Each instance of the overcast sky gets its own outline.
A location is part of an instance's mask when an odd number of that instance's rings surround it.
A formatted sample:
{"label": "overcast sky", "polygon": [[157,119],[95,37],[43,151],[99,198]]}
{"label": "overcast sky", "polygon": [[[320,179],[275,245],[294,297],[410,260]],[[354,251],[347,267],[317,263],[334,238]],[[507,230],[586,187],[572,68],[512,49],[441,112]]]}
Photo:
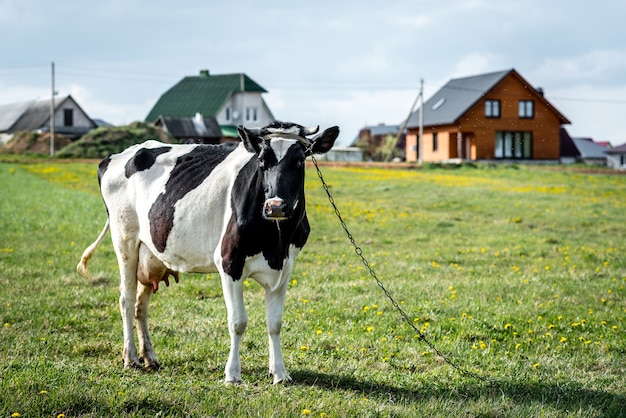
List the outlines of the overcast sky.
{"label": "overcast sky", "polygon": [[535,87],[543,87],[547,99],[573,123],[568,128],[571,135],[611,141],[615,145],[626,143],[626,0],[583,1],[579,0],[491,0],[281,1],[105,0],[97,2],[70,0],[0,0],[0,104],[51,97],[51,61],[56,63],[56,89],[60,95],[71,94],[92,118],[100,118],[117,125],[144,119],[161,94],[183,78],[207,68],[212,74],[245,73],[270,92],[263,96],[276,118],[306,125],[340,125],[342,143],[355,137],[362,126],[381,123],[398,124],[406,117],[419,90],[420,79],[424,79],[426,100],[450,79],[513,68]]}

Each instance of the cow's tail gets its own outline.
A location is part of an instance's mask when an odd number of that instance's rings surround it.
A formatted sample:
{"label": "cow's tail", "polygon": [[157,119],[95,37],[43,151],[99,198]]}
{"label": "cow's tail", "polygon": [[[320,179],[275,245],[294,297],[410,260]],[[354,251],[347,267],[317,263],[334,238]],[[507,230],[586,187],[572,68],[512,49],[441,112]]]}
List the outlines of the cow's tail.
{"label": "cow's tail", "polygon": [[94,277],[90,273],[88,267],[88,261],[92,256],[96,249],[102,241],[106,235],[109,229],[109,219],[107,218],[106,224],[97,238],[90,246],[86,248],[81,257],[80,261],[77,266],[77,272],[83,277],[89,280],[94,280]]}

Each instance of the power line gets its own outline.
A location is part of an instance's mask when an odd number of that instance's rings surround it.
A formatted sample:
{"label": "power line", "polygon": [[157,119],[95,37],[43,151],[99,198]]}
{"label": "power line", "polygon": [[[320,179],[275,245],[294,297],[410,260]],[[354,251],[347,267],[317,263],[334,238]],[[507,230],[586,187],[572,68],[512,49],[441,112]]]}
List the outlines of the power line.
{"label": "power line", "polygon": [[[369,91],[378,90],[414,91],[416,87],[414,81],[398,80],[362,83],[358,81],[334,80],[298,80],[290,81],[282,79],[270,80],[263,84],[272,85],[276,88],[290,90],[326,89],[338,91],[355,90]],[[56,62],[56,73],[68,76],[146,82],[170,82],[181,77],[180,74],[170,74],[95,67],[78,66],[70,64],[60,65]],[[621,105],[626,104],[626,100],[576,97],[549,96],[548,99],[554,101],[563,101]],[[25,71],[39,71],[47,73],[49,66],[44,64],[38,65],[0,65],[0,74],[21,74]],[[438,90],[447,89],[461,91],[484,92],[484,90],[469,87],[426,84]]]}

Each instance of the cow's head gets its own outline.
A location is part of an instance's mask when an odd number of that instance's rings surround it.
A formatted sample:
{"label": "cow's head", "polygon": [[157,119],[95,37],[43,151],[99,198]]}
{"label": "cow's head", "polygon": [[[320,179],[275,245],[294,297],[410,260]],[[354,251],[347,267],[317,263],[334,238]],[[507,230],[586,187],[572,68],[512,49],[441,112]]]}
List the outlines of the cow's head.
{"label": "cow's head", "polygon": [[339,128],[334,126],[311,138],[306,138],[317,133],[320,127],[308,128],[296,124],[276,121],[265,127],[258,129],[249,129],[240,125],[237,130],[246,149],[256,154],[263,184],[265,199],[263,207],[263,215],[266,219],[275,220],[285,220],[291,218],[300,205],[304,205],[304,176],[305,158],[312,154],[324,153],[330,150],[339,133]]}

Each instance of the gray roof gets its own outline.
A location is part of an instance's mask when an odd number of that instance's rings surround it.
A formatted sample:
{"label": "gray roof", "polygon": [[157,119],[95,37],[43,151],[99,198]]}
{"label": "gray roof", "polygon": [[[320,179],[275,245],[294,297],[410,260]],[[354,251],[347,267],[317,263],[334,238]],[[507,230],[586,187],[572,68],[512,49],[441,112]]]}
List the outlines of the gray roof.
{"label": "gray roof", "polygon": [[28,101],[24,102],[1,105],[0,108],[0,132],[5,132],[12,131],[11,127],[12,128],[18,120],[28,109],[35,101]]}
{"label": "gray roof", "polygon": [[[50,123],[50,99],[44,99],[42,100],[30,100],[25,102],[13,103],[0,106],[0,132],[35,131],[33,130],[48,128]],[[56,129],[61,133],[61,129],[70,134],[83,134],[90,129],[79,127],[65,127],[60,126]],[[54,105],[55,111],[67,101],[72,100],[80,108],[71,96],[69,95],[55,100]],[[92,123],[94,128],[97,126]]]}
{"label": "gray roof", "polygon": [[[446,84],[428,100],[424,104],[424,113],[423,117],[424,125],[428,126],[453,124],[473,105],[480,99],[506,76],[514,70],[508,70],[473,76],[462,78],[452,79]],[[419,109],[411,115],[407,127],[415,127],[419,125]]]}
{"label": "gray roof", "polygon": [[19,118],[12,127],[11,131],[15,132],[22,131],[39,129],[47,125],[50,118],[50,99],[45,100],[40,100],[32,103],[30,107]]}
{"label": "gray roof", "polygon": [[605,153],[606,147],[602,145],[595,143],[592,139],[588,138],[571,138],[574,144],[578,150],[581,158],[592,159],[606,159],[606,155]]}
{"label": "gray roof", "polygon": [[188,137],[201,138],[221,138],[222,132],[220,127],[215,117],[204,117],[198,114],[194,117],[158,116],[157,125],[160,125],[175,137],[178,138]]}
{"label": "gray roof", "polygon": [[623,144],[612,148],[605,149],[605,153],[610,154],[626,154],[626,143]]}
{"label": "gray roof", "polygon": [[360,129],[359,133],[353,138],[351,142],[343,145],[348,146],[355,144],[359,140],[360,136],[360,132],[364,130],[369,130],[372,137],[373,136],[377,136],[396,135],[400,127],[399,125],[393,125],[379,124],[377,125],[366,126]]}

